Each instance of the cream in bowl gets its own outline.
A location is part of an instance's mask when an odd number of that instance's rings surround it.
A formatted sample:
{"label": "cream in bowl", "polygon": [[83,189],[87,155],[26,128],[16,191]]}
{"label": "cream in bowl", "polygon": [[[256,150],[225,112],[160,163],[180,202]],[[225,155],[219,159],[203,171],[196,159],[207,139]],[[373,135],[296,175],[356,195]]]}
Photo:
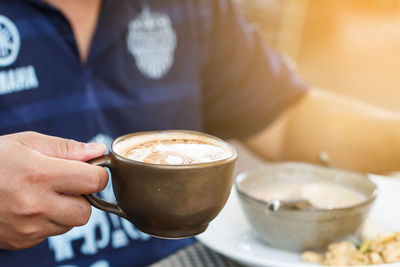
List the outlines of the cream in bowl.
{"label": "cream in bowl", "polygon": [[[238,175],[235,180],[235,187],[238,192],[241,205],[250,224],[258,237],[262,240],[273,246],[294,251],[303,251],[309,249],[324,249],[329,243],[343,239],[354,233],[364,220],[376,196],[376,187],[365,174],[302,163],[279,163],[275,164],[269,164],[261,168]],[[290,205],[304,199],[309,205],[302,206]],[[275,204],[277,200],[282,205],[278,208],[271,209],[271,203]]]}
{"label": "cream in bowl", "polygon": [[339,184],[340,183],[321,181],[314,182],[304,183],[299,182],[287,184],[280,184],[268,186],[267,188],[254,188],[251,193],[252,196],[260,200],[269,202],[276,200],[287,201],[299,199],[305,199],[310,203],[312,207],[322,209],[329,209],[349,207],[364,202],[367,197],[360,192],[350,187]]}

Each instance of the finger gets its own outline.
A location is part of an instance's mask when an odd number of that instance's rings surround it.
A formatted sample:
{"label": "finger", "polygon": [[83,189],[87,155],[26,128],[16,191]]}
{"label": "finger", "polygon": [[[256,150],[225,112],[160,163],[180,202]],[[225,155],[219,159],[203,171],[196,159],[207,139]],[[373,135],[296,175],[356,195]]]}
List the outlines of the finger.
{"label": "finger", "polygon": [[24,132],[19,134],[19,141],[26,146],[43,154],[52,157],[82,161],[86,161],[104,154],[106,149],[105,144],[95,143],[84,143],[80,142],[70,139],[66,139],[42,134],[35,132]]}
{"label": "finger", "polygon": [[0,248],[13,249],[13,250],[18,249],[29,248],[41,242],[45,239],[50,236],[59,235],[69,231],[72,227],[60,225],[61,224],[54,223],[46,219],[41,217],[42,218],[35,218],[30,220],[28,225],[27,223],[17,226],[13,226],[18,228],[14,230],[10,229],[9,235],[3,239],[7,242],[0,243]]}
{"label": "finger", "polygon": [[46,238],[50,236],[54,236],[61,235],[69,231],[74,227],[72,226],[67,226],[61,225],[50,220],[48,222],[51,227],[49,225],[48,229],[49,229],[45,237],[44,235],[44,238]]}
{"label": "finger", "polygon": [[46,238],[25,239],[23,239],[11,238],[4,242],[0,242],[0,246],[2,249],[11,250],[17,250],[29,248],[34,246],[44,241]]}
{"label": "finger", "polygon": [[48,217],[49,221],[56,225],[66,228],[70,227],[81,226],[87,223],[90,217],[91,213],[91,206],[88,201],[81,196],[73,195],[68,195],[58,194],[54,196],[52,202],[48,204]]}
{"label": "finger", "polygon": [[53,220],[48,220],[44,222],[43,223],[42,225],[44,230],[46,231],[44,231],[38,235],[37,240],[44,239],[50,236],[54,236],[63,234],[67,232],[72,229],[72,226],[68,226],[64,225],[51,221]]}
{"label": "finger", "polygon": [[75,195],[95,193],[104,189],[108,181],[108,174],[105,168],[78,161],[50,158],[47,157],[40,161],[41,167],[38,166],[39,172],[42,172],[41,176],[45,176],[47,180],[46,182],[50,183],[52,188],[55,192]]}

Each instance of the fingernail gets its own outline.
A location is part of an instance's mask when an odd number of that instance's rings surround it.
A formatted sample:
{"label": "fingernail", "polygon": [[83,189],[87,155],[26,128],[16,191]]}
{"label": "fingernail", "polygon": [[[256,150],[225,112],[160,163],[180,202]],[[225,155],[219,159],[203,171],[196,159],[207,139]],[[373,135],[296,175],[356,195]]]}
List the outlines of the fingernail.
{"label": "fingernail", "polygon": [[105,149],[105,145],[100,143],[86,143],[85,145],[87,149],[96,151]]}

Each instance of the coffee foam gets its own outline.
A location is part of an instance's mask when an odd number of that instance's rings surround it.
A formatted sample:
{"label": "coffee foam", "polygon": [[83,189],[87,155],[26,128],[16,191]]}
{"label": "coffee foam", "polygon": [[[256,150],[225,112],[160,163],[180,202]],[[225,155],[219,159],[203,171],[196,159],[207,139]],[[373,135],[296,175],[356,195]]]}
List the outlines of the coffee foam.
{"label": "coffee foam", "polygon": [[121,156],[132,160],[149,163],[168,165],[182,165],[209,162],[215,161],[228,158],[232,156],[233,152],[230,147],[214,138],[190,133],[162,132],[164,133],[156,133],[133,136],[119,142],[114,145],[114,151]]}

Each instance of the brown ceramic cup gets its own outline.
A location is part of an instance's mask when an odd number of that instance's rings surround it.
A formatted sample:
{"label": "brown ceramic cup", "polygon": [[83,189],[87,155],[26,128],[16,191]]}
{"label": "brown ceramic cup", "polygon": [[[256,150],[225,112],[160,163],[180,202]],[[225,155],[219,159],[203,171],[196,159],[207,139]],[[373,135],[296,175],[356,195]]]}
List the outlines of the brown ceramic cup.
{"label": "brown ceramic cup", "polygon": [[[139,132],[122,136],[114,140],[110,148],[110,153],[88,162],[92,164],[109,168],[112,175],[112,183],[117,203],[108,202],[94,195],[85,195],[85,197],[93,206],[102,210],[116,214],[130,221],[140,230],[150,235],[165,238],[183,238],[192,236],[202,233],[207,227],[209,223],[220,211],[226,203],[232,187],[234,166],[237,156],[235,149],[229,144],[218,138],[203,133],[180,130],[149,132]],[[230,156],[220,160],[202,163],[182,165],[164,165],[140,162],[126,158],[116,152],[119,144],[128,138],[142,138],[148,136],[153,136],[157,138],[165,138],[169,135],[182,135],[196,139],[203,140],[219,146],[230,152]]]}

